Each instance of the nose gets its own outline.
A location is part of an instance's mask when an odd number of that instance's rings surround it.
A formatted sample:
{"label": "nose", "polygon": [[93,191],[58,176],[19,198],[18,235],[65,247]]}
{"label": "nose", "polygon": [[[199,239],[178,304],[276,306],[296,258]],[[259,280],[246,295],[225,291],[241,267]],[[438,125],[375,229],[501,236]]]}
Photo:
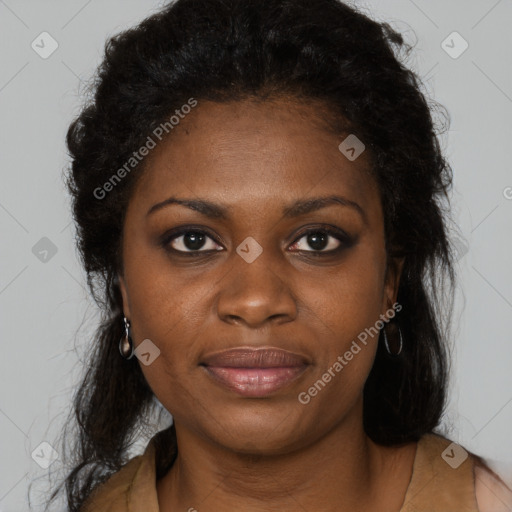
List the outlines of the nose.
{"label": "nose", "polygon": [[283,273],[283,269],[273,265],[271,260],[272,256],[264,251],[255,261],[248,263],[237,255],[234,255],[233,269],[221,280],[222,287],[217,299],[217,314],[222,321],[234,324],[242,324],[252,328],[264,327],[267,323],[271,322],[279,324],[289,322],[296,318],[297,312],[297,305],[289,286]]}

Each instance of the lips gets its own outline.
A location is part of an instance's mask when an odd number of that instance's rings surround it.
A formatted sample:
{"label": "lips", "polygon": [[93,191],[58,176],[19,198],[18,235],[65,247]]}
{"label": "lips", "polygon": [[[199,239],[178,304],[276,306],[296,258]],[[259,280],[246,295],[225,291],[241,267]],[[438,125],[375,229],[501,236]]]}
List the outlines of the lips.
{"label": "lips", "polygon": [[310,363],[305,356],[280,349],[271,347],[258,349],[244,348],[238,348],[216,353],[206,356],[201,364],[205,369],[208,375],[216,382],[229,390],[241,395],[251,397],[262,397],[272,394],[289,384],[303,374]]}
{"label": "lips", "polygon": [[276,348],[260,349],[252,349],[238,348],[212,354],[205,357],[203,363],[208,366],[238,368],[265,368],[294,367],[301,366],[308,363],[307,358],[298,354]]}

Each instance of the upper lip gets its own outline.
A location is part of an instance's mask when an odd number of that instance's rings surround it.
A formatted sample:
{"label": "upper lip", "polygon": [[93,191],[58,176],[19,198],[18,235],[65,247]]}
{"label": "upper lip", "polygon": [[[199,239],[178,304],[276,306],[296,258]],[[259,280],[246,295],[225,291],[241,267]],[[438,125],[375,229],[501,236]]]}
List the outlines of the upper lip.
{"label": "upper lip", "polygon": [[208,366],[219,367],[246,368],[264,368],[293,367],[302,366],[310,363],[305,356],[274,347],[258,348],[250,348],[240,347],[207,355],[203,360],[201,364]]}

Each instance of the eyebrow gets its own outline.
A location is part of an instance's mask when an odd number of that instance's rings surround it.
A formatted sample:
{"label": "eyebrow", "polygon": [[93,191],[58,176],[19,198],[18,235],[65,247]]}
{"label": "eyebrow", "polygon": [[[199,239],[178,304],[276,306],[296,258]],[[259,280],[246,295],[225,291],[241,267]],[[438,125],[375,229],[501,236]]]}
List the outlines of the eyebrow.
{"label": "eyebrow", "polygon": [[[365,212],[359,204],[342,196],[332,195],[331,196],[310,198],[306,199],[298,200],[285,207],[282,213],[285,218],[294,218],[335,204],[351,208],[359,213],[366,225],[368,220]],[[172,204],[181,205],[198,212],[210,218],[227,220],[229,216],[229,208],[220,204],[216,204],[206,200],[196,199],[180,199],[175,197],[171,197],[152,206],[147,212],[147,216]]]}

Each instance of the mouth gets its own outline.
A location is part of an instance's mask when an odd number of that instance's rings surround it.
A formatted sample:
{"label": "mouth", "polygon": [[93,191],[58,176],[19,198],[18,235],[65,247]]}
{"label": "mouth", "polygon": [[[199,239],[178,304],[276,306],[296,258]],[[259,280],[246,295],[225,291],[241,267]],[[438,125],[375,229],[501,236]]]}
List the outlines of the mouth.
{"label": "mouth", "polygon": [[239,348],[213,354],[205,358],[201,365],[215,382],[240,395],[248,397],[264,397],[276,392],[297,379],[304,373],[310,363],[306,357],[298,354],[275,348],[256,349],[244,348]]}

